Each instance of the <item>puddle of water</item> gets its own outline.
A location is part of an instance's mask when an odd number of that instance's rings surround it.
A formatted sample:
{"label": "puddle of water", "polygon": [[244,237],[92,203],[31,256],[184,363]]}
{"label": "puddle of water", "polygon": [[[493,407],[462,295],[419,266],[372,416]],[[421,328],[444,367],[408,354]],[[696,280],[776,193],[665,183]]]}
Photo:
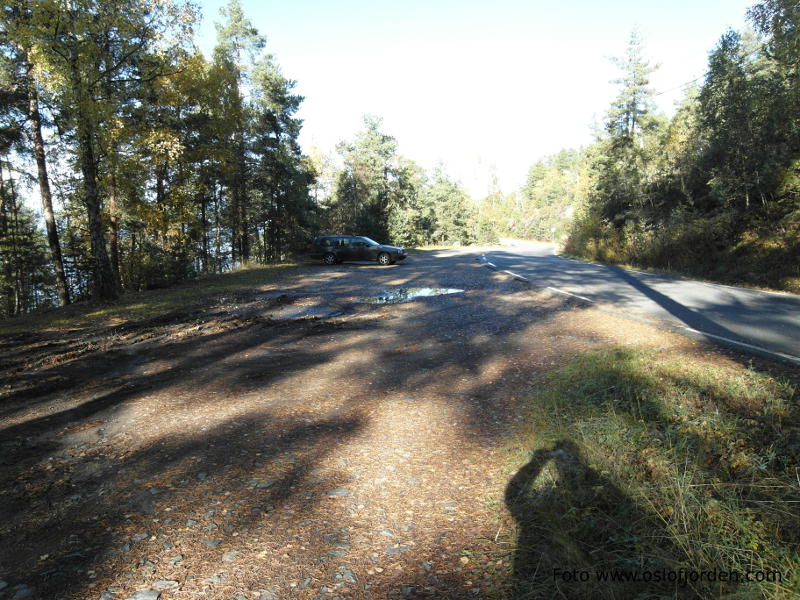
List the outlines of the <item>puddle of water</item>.
{"label": "puddle of water", "polygon": [[383,291],[378,296],[362,298],[361,301],[374,304],[391,304],[407,302],[423,297],[427,297],[452,294],[464,292],[464,289],[450,288],[397,288],[399,289]]}
{"label": "puddle of water", "polygon": [[272,292],[258,293],[253,297],[257,300],[267,300],[269,299],[286,300],[301,298],[308,296],[310,294],[303,292],[296,292],[274,291]]}
{"label": "puddle of water", "polygon": [[292,307],[290,306],[271,313],[269,316],[276,320],[290,320],[316,317],[321,319],[332,318],[344,315],[344,311],[328,306],[312,306],[305,308]]}
{"label": "puddle of water", "polygon": [[144,371],[143,364],[149,362],[150,359],[146,356],[142,355],[138,355],[126,363],[125,363],[106,375],[107,378],[111,378],[131,374],[140,374]]}

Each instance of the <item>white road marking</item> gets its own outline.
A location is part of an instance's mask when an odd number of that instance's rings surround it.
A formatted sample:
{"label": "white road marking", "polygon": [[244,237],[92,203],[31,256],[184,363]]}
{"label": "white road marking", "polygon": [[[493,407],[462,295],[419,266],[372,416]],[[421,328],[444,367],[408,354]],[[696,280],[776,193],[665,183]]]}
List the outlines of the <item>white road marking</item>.
{"label": "white road marking", "polygon": [[692,333],[719,340],[724,342],[754,350],[769,355],[779,357],[790,362],[800,365],[800,358],[779,352],[774,351],[758,346],[746,343],[698,330],[685,326],[679,326],[678,327]]}
{"label": "white road marking", "polygon": [[578,298],[582,300],[594,303],[592,299],[575,294],[557,288],[548,286],[545,288],[565,295],[566,295]]}
{"label": "white road marking", "polygon": [[[762,347],[702,331],[683,325],[674,325],[679,329],[695,334],[758,352],[766,355],[776,357],[800,365],[800,357],[770,350]],[[794,294],[750,289],[706,282],[700,282],[688,280],[710,286],[717,286],[745,292],[790,296]],[[578,298],[591,303],[596,303],[592,299],[550,286],[544,288],[561,294]],[[560,258],[588,266],[605,269],[605,266],[577,261],[558,256]],[[521,280],[528,282],[528,279],[515,274],[507,269],[502,272]],[[484,254],[482,258],[486,264],[496,268],[494,264],[487,261]],[[645,275],[653,275],[655,274],[627,269]]]}
{"label": "white road marking", "polygon": [[516,280],[522,281],[528,283],[529,283],[529,279],[526,278],[520,275],[514,273],[508,270],[503,270],[500,272],[507,274]]}
{"label": "white road marking", "polygon": [[763,294],[793,298],[798,298],[799,294],[794,293],[751,288],[694,279],[688,276],[682,277],[678,275],[673,275],[650,272],[613,265],[606,265],[586,262],[561,256],[556,254],[555,257],[582,265],[604,270],[610,270],[611,266],[626,271],[652,277],[657,277],[669,280],[675,282],[684,282],[700,284],[714,288],[718,287],[752,294]]}

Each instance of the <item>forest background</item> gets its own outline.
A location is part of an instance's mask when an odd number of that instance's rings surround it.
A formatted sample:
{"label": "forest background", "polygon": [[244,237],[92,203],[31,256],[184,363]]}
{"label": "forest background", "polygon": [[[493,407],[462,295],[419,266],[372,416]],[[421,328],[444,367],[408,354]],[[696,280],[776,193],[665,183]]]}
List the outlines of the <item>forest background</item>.
{"label": "forest background", "polygon": [[[687,88],[678,110],[670,118],[656,110],[650,80],[656,66],[648,59],[644,40],[635,30],[618,59],[617,93],[587,147],[564,150],[534,162],[521,189],[502,194],[498,185],[485,196],[473,199],[443,166],[427,171],[405,155],[377,116],[365,116],[362,129],[331,153],[303,152],[298,140],[303,125],[297,114],[303,99],[267,50],[265,40],[235,0],[223,10],[213,54],[207,59],[196,47],[197,7],[179,1],[121,0],[40,0],[3,7],[0,39],[0,317],[91,298],[109,301],[126,291],[153,288],[246,265],[290,260],[304,251],[316,233],[355,233],[406,246],[495,243],[501,236],[556,241],[570,254],[588,259],[669,271],[726,282],[800,292],[800,7],[793,0],[762,0],[748,11],[749,30],[724,32],[709,56],[706,76]],[[42,207],[39,215],[24,200],[33,196]]]}

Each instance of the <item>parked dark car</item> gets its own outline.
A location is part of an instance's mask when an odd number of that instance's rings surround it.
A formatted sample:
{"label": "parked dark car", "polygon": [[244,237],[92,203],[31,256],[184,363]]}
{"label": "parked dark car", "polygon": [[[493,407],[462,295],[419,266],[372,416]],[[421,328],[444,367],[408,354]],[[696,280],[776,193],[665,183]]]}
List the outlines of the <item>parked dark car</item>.
{"label": "parked dark car", "polygon": [[313,241],[310,256],[316,258],[321,258],[325,264],[331,265],[346,261],[376,261],[382,265],[389,265],[406,258],[406,252],[404,248],[380,244],[367,237],[347,235],[327,235],[316,237]]}

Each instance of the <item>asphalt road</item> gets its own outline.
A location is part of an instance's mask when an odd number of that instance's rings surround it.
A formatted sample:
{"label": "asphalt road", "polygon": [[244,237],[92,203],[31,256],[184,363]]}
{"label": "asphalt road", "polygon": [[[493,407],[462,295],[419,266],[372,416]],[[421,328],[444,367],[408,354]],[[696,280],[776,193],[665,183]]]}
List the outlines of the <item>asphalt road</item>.
{"label": "asphalt road", "polygon": [[722,338],[751,345],[774,352],[800,358],[800,296],[753,290],[643,273],[614,267],[582,263],[557,256],[553,246],[544,244],[527,244],[523,246],[487,252],[485,258],[501,270],[507,270],[527,278],[533,285],[550,287],[584,297],[595,302],[608,304],[628,312],[643,313],[669,322],[674,325],[699,332],[716,341]]}

